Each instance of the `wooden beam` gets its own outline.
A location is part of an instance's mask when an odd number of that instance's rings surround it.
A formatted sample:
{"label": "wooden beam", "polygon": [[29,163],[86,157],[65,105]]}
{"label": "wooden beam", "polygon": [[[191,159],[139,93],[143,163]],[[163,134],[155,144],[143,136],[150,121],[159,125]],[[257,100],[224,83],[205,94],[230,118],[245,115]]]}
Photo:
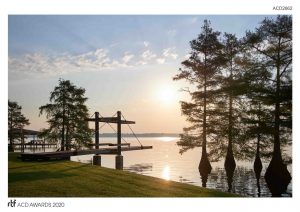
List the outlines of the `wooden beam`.
{"label": "wooden beam", "polygon": [[[98,146],[118,146],[118,144],[112,143],[99,143]],[[130,143],[122,143],[121,146],[130,146]],[[88,144],[88,146],[96,146],[96,144]]]}
{"label": "wooden beam", "polygon": [[[99,121],[97,122],[113,123],[118,123],[118,119],[113,117],[103,117],[98,119],[92,118],[85,119],[86,121],[90,121],[94,122]],[[135,124],[135,121],[133,121],[121,120],[121,124]]]}
{"label": "wooden beam", "polygon": [[112,143],[107,146],[130,146],[130,143],[127,143],[115,144]]}
{"label": "wooden beam", "polygon": [[100,143],[97,145],[93,143],[94,144],[88,144],[88,146],[108,146],[113,143]]}

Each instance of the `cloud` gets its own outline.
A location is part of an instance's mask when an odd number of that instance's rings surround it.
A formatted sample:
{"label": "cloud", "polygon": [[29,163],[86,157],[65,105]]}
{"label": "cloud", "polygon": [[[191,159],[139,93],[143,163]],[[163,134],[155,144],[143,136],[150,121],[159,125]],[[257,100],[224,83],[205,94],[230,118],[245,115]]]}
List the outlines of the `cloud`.
{"label": "cloud", "polygon": [[177,60],[178,54],[176,52],[176,48],[174,47],[170,48],[163,49],[162,54],[165,58],[170,58],[175,60],[176,58]]}
{"label": "cloud", "polygon": [[154,59],[156,56],[157,55],[149,50],[147,50],[143,52],[141,56],[145,61],[146,59],[146,61]]}
{"label": "cloud", "polygon": [[36,54],[27,54],[23,56],[23,57],[19,59],[13,58],[9,58],[8,65],[9,70],[13,72],[32,73],[32,74],[39,73],[47,73],[51,69],[53,73],[57,71],[56,67],[60,66],[65,66],[65,64],[63,64],[61,60],[57,61],[56,62],[53,58],[47,57],[44,55],[39,54],[35,53]]}
{"label": "cloud", "polygon": [[146,61],[142,60],[136,62],[136,66],[139,66],[148,64]]}
{"label": "cloud", "polygon": [[151,44],[147,41],[144,41],[143,43],[145,47],[147,47]]}
{"label": "cloud", "polygon": [[130,52],[125,52],[125,54],[122,59],[123,62],[127,64],[128,63],[135,57],[134,55],[129,53]]}
{"label": "cloud", "polygon": [[165,62],[165,58],[157,58],[156,60],[158,64],[164,64]]}
{"label": "cloud", "polygon": [[8,63],[9,77],[12,79],[29,75],[31,77],[43,75],[58,75],[77,72],[97,71],[106,70],[112,70],[120,68],[133,68],[145,65],[158,64],[165,64],[169,60],[173,60],[177,59],[178,55],[175,47],[162,49],[160,56],[148,49],[140,53],[140,57],[137,57],[133,54],[129,52],[124,52],[123,56],[116,58],[110,57],[108,49],[99,48],[93,51],[86,52],[79,54],[73,54],[69,53],[59,54],[54,56],[40,53],[27,54],[17,57],[8,57]]}
{"label": "cloud", "polygon": [[33,75],[40,74],[51,74],[49,75],[63,74],[73,72],[94,71],[98,71],[101,69],[113,69],[119,67],[123,67],[127,66],[127,62],[131,60],[133,56],[131,55],[125,54],[121,61],[113,60],[108,56],[108,51],[105,49],[95,49],[97,50],[77,55],[72,55],[68,53],[63,54],[55,56],[50,56],[38,53],[31,54],[27,54],[19,58],[15,58],[9,57],[8,66],[9,72],[13,73],[17,73]]}

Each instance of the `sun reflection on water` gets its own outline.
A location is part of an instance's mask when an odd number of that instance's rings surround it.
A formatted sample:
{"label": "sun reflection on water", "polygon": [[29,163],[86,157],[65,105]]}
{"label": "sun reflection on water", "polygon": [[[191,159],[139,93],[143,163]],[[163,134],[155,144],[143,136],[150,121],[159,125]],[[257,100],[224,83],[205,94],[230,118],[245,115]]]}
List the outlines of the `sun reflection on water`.
{"label": "sun reflection on water", "polygon": [[168,142],[173,141],[179,138],[175,137],[158,137],[157,139],[164,142]]}
{"label": "sun reflection on water", "polygon": [[166,180],[170,180],[170,169],[169,165],[166,165],[163,170],[162,174],[162,178]]}

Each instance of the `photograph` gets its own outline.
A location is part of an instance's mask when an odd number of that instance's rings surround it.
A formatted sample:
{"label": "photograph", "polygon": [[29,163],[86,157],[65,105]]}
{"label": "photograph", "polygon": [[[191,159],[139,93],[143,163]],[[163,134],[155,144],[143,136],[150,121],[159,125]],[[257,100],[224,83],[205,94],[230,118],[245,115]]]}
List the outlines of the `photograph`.
{"label": "photograph", "polygon": [[8,194],[8,207],[14,205],[14,198],[45,198],[158,197],[270,198],[277,197],[293,199],[293,94],[293,16],[291,11],[284,11],[288,14],[277,13],[253,14],[108,14],[7,14],[8,46],[7,81],[8,99],[0,104],[6,104],[8,159],[3,159],[7,164],[8,182],[7,191],[1,191]]}

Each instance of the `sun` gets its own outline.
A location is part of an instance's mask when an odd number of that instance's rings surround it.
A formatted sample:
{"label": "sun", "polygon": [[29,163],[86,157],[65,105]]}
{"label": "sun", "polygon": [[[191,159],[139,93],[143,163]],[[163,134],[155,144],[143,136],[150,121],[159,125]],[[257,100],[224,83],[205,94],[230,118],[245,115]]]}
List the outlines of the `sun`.
{"label": "sun", "polygon": [[160,101],[166,104],[170,104],[174,102],[176,98],[176,93],[175,89],[170,86],[162,86],[158,91],[158,96]]}

